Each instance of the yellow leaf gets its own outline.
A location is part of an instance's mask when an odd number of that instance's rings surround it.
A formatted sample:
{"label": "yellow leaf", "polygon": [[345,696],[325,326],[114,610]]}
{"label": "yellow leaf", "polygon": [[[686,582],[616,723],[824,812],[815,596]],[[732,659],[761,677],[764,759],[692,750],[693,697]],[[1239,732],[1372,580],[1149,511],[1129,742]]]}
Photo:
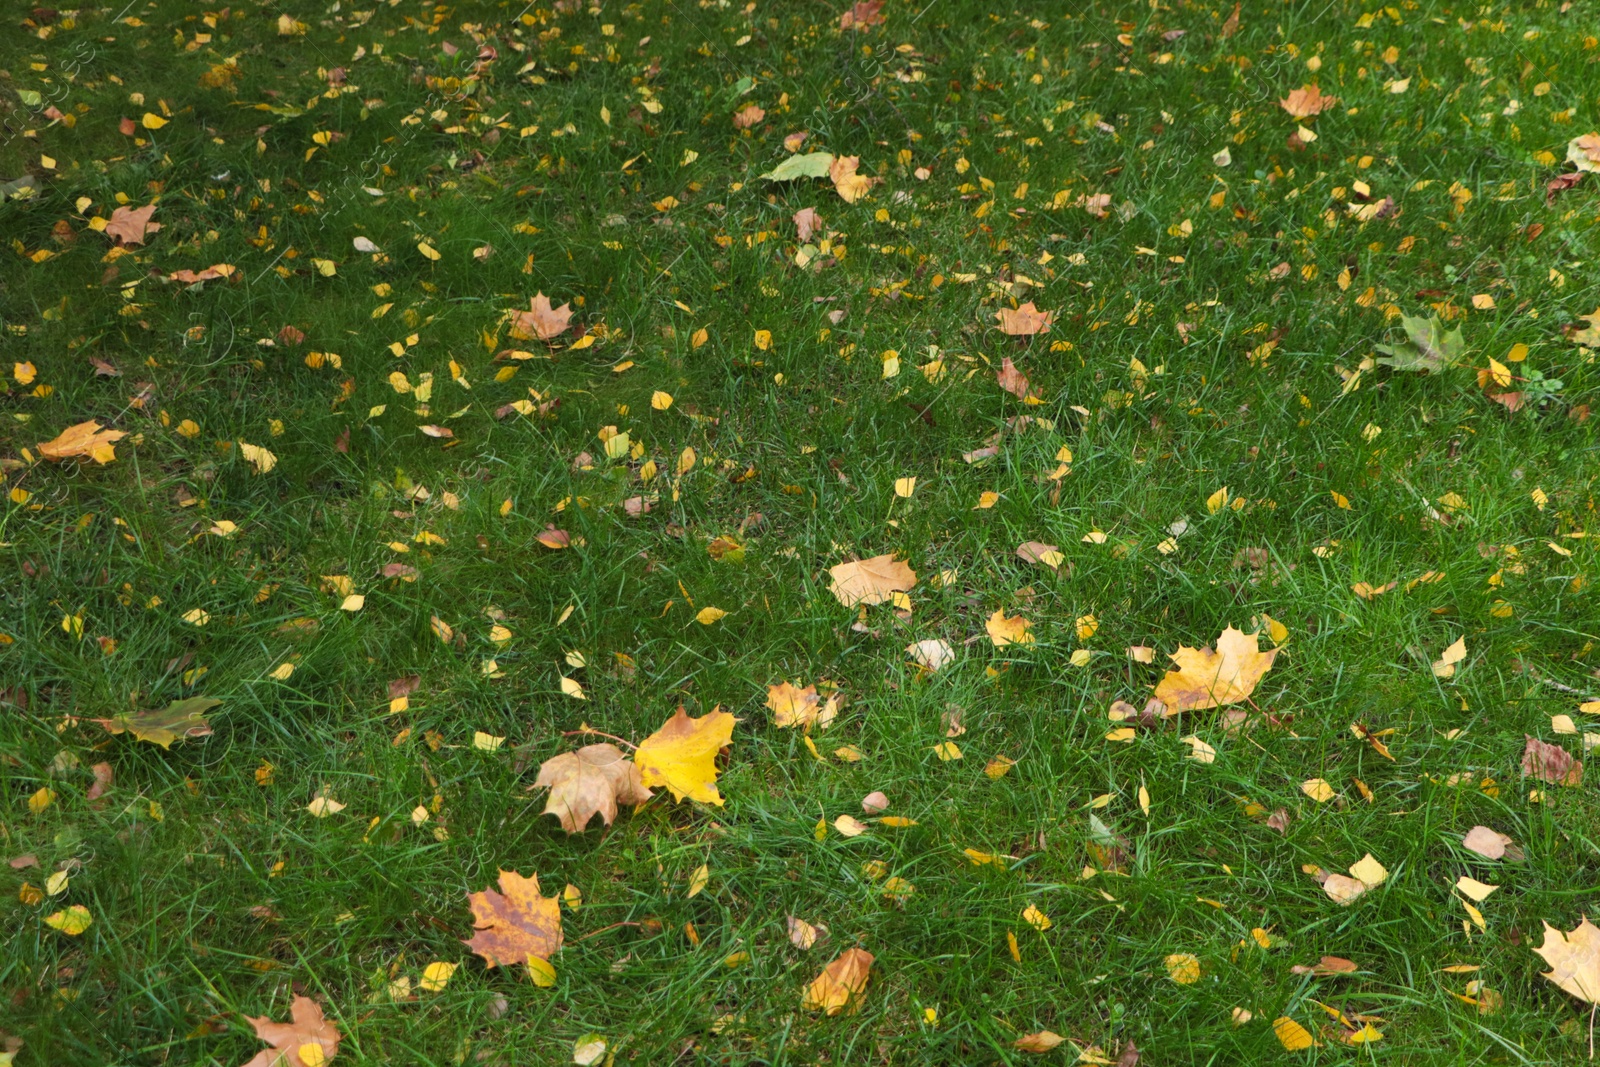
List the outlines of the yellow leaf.
{"label": "yellow leaf", "polygon": [[687,898],[693,898],[703,891],[709,883],[710,875],[708,864],[701,864],[690,877]]}
{"label": "yellow leaf", "polygon": [[1336,794],[1334,789],[1326,780],[1319,778],[1313,778],[1302,782],[1300,787],[1302,792],[1312,799],[1318,802],[1325,802],[1333,799]]}
{"label": "yellow leaf", "polygon": [[954,741],[943,741],[932,749],[941,761],[951,761],[963,759],[963,753]]}
{"label": "yellow leaf", "polygon": [[1214,514],[1227,505],[1229,497],[1229,489],[1225,486],[1216,491],[1207,498],[1206,505],[1208,512]]}
{"label": "yellow leaf", "polygon": [[350,613],[360,612],[364,607],[365,600],[364,595],[358,594],[350,594],[341,602],[341,610]]}
{"label": "yellow leaf", "polygon": [[426,241],[418,242],[417,248],[418,252],[431,261],[437,261],[441,259],[441,255],[431,244]]}
{"label": "yellow leaf", "polygon": [[1000,498],[1000,493],[992,491],[984,491],[980,494],[978,502],[973,510],[990,509],[997,503]]}
{"label": "yellow leaf", "polygon": [[634,756],[644,787],[665,786],[680,802],[684,797],[721,806],[724,802],[715,785],[716,774],[715,757],[722,747],[731,743],[733,728],[739,720],[719,708],[697,719],[689,717],[681,706],[660,729],[641,743]]}
{"label": "yellow leaf", "polygon": [[585,691],[580,683],[573,679],[563,676],[560,680],[560,687],[563,694],[576,699],[584,700],[588,699]]}
{"label": "yellow leaf", "polygon": [[707,606],[699,611],[696,616],[696,621],[702,625],[708,626],[727,616],[729,612],[713,606]]}
{"label": "yellow leaf", "polygon": [[548,960],[538,956],[530,955],[527,959],[526,964],[530,978],[536,987],[545,988],[552,988],[556,983],[557,976],[554,966]]}
{"label": "yellow leaf", "polygon": [[891,599],[894,593],[910,591],[917,583],[917,576],[904,561],[895,560],[893,552],[864,560],[843,563],[830,568],[830,591],[843,606],[854,607],[860,604],[876,605]]}
{"label": "yellow leaf", "polygon": [[52,804],[56,798],[57,794],[47,787],[41,787],[29,797],[28,808],[34,815],[42,812]]}
{"label": "yellow leaf", "polygon": [[911,498],[915,490],[918,479],[914,476],[909,476],[896,479],[893,487],[895,495],[903,499]]}
{"label": "yellow leaf", "polygon": [[868,827],[862,822],[847,814],[842,814],[835,819],[833,825],[835,830],[842,836],[849,838],[857,837],[867,832]]}
{"label": "yellow leaf", "polygon": [[69,885],[70,878],[67,871],[61,870],[51,874],[45,884],[45,890],[48,896],[57,896],[65,892]]}
{"label": "yellow leaf", "polygon": [[168,120],[158,115],[151,112],[146,112],[142,117],[141,124],[145,129],[152,130],[156,130],[161,128],[168,124]]}
{"label": "yellow leaf", "polygon": [[1313,1047],[1315,1042],[1310,1032],[1300,1024],[1291,1018],[1284,1016],[1273,1021],[1274,1034],[1287,1051],[1300,1051]]}
{"label": "yellow leaf", "polygon": [[93,922],[92,916],[84,905],[73,905],[63,910],[53,913],[45,918],[45,924],[69,936],[78,936],[85,932]]}
{"label": "yellow leaf", "polygon": [[472,747],[478,750],[488,752],[498,751],[503,745],[505,740],[504,736],[495,736],[482,731],[474,731]]}
{"label": "yellow leaf", "polygon": [[998,779],[1006,776],[1017,761],[1003,755],[996,755],[989,760],[984,769],[986,776],[992,779]]}
{"label": "yellow leaf", "polygon": [[1578,926],[1569,932],[1564,932],[1545,922],[1543,944],[1533,950],[1545,959],[1552,969],[1541,975],[1572,995],[1592,1004],[1600,1002],[1600,930],[1583,917]]}
{"label": "yellow leaf", "polygon": [[860,1008],[860,999],[869,982],[874,956],[858,948],[850,948],[828,964],[807,989],[801,1005],[805,1010],[822,1011],[829,1015],[837,1015],[848,1007],[854,1012]]}
{"label": "yellow leaf", "polygon": [[1035,905],[1030,903],[1022,912],[1022,918],[1037,930],[1041,932],[1047,931],[1053,924],[1050,918]]}
{"label": "yellow leaf", "polygon": [[1003,648],[1014,644],[1021,645],[1034,643],[1034,638],[1030,632],[1032,623],[1021,616],[1007,617],[1003,608],[998,608],[987,620],[986,629],[995,648]]}
{"label": "yellow leaf", "polygon": [[1351,875],[1370,888],[1378,885],[1387,879],[1388,871],[1369,853],[1349,869]]}
{"label": "yellow leaf", "polygon": [[1178,984],[1186,985],[1198,982],[1201,976],[1201,965],[1197,957],[1187,952],[1168,955],[1164,962],[1170,978]]}
{"label": "yellow leaf", "polygon": [[659,390],[653,392],[651,398],[651,406],[654,410],[661,411],[666,411],[672,406],[674,399],[671,394]]}
{"label": "yellow leaf", "polygon": [[1261,678],[1272,666],[1277,650],[1260,652],[1257,634],[1246,635],[1230,626],[1218,638],[1216,651],[1181,646],[1170,658],[1180,667],[1178,671],[1169,671],[1155,689],[1155,696],[1165,703],[1170,713],[1236,703],[1246,699],[1253,693]]}
{"label": "yellow leaf", "polygon": [[1026,1052],[1040,1054],[1048,1052],[1062,1043],[1065,1039],[1059,1035],[1049,1030],[1043,1030],[1038,1032],[1022,1036],[1012,1042],[1014,1048]]}
{"label": "yellow leaf", "polygon": [[768,351],[772,344],[773,336],[770,330],[761,329],[754,332],[754,344],[756,348],[762,351]]}

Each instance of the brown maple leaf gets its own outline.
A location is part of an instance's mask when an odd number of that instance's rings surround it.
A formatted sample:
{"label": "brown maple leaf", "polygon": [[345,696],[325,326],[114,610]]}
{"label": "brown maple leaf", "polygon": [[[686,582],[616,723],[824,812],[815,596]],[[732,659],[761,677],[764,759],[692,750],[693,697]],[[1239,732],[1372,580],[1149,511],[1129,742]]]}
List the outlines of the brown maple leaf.
{"label": "brown maple leaf", "polygon": [[540,291],[530,302],[530,311],[512,311],[510,315],[512,337],[524,340],[538,339],[547,342],[559,336],[567,330],[573,313],[569,302],[553,309],[549,299]]}
{"label": "brown maple leaf", "polygon": [[1168,672],[1155,689],[1155,696],[1166,705],[1169,714],[1235,703],[1247,699],[1273,663],[1277,649],[1261,653],[1257,634],[1247,635],[1230,626],[1218,638],[1216,651],[1182,646],[1170,656],[1180,669]]}
{"label": "brown maple leaf", "polygon": [[1314,117],[1338,104],[1338,97],[1323,94],[1318,86],[1314,84],[1290,91],[1286,98],[1280,100],[1280,106],[1291,116],[1297,119]]}
{"label": "brown maple leaf", "polygon": [[1540,740],[1529,735],[1525,735],[1526,742],[1521,764],[1523,774],[1551,783],[1574,787],[1581,785],[1584,765],[1558,746]]}
{"label": "brown maple leaf", "polygon": [[886,21],[881,12],[884,0],[858,0],[850,9],[841,14],[839,24],[841,29],[854,29],[860,32],[873,25],[880,25]]}
{"label": "brown maple leaf", "polygon": [[822,220],[813,207],[806,207],[796,212],[793,216],[793,220],[796,226],[799,240],[803,242],[809,241],[815,232],[821,228]]}
{"label": "brown maple leaf", "polygon": [[476,928],[472,938],[464,942],[491,967],[526,963],[531,956],[546,960],[562,947],[563,939],[558,896],[545,897],[540,894],[537,873],[526,879],[515,872],[500,870],[498,881],[503,894],[487,888],[468,897]]}
{"label": "brown maple leaf", "polygon": [[835,566],[828,571],[832,580],[829,591],[846,607],[854,607],[860,604],[876,605],[891,599],[894,593],[908,591],[917,584],[917,577],[906,562],[894,559],[893,552],[864,560],[847,562]]}
{"label": "brown maple leaf", "polygon": [[115,459],[114,443],[126,436],[124,431],[104,429],[98,422],[92,420],[69,427],[51,441],[40,443],[38,448],[44,458],[54,461],[59,461],[71,458],[88,458],[103,466]]}
{"label": "brown maple leaf", "polygon": [[161,224],[150,221],[157,205],[152,203],[138,208],[119,206],[114,210],[103,231],[115,241],[119,241],[124,245],[142,245],[147,237],[161,229]]}
{"label": "brown maple leaf", "polygon": [[1055,311],[1040,311],[1031,300],[1016,308],[1001,308],[995,314],[1003,333],[1014,336],[1029,336],[1048,332],[1055,319]]}
{"label": "brown maple leaf", "polygon": [[653,794],[641,784],[637,767],[612,743],[591,744],[552,758],[542,763],[534,786],[551,788],[543,814],[556,814],[565,832],[574,833],[583,831],[595,815],[599,814],[607,827],[615,821],[619,804],[639,804],[650,799]]}
{"label": "brown maple leaf", "polygon": [[1030,394],[1030,386],[1028,380],[1016,367],[1009,357],[1003,357],[1002,366],[996,373],[997,382],[1002,389],[1021,399],[1026,400]]}
{"label": "brown maple leaf", "polygon": [[273,1046],[258,1053],[242,1067],[319,1067],[337,1054],[341,1036],[335,1024],[325,1018],[323,1010],[315,1001],[296,995],[290,1008],[292,1023],[273,1022],[269,1017],[245,1017],[254,1027],[257,1037]]}
{"label": "brown maple leaf", "polygon": [[745,106],[733,115],[732,124],[736,130],[748,130],[761,122],[766,116],[766,112],[759,106],[753,103]]}

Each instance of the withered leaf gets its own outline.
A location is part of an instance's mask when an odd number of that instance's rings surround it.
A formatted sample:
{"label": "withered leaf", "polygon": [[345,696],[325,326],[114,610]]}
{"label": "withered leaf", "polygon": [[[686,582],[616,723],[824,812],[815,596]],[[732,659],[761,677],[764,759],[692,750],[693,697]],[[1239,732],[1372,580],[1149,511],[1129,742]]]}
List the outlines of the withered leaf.
{"label": "withered leaf", "polygon": [[[296,995],[290,1005],[291,1023],[274,1022],[269,1016],[255,1017],[245,1016],[255,1029],[257,1037],[273,1047],[258,1052],[244,1067],[319,1067],[337,1054],[341,1037],[338,1027],[326,1018],[320,1005],[306,997]],[[307,1046],[314,1046],[319,1052],[306,1053]]]}
{"label": "withered leaf", "polygon": [[653,794],[641,784],[639,769],[612,743],[598,743],[553,757],[542,764],[534,786],[550,788],[543,814],[556,814],[565,832],[574,833],[583,831],[597,813],[608,827],[615,821],[619,804],[638,804],[649,800]]}
{"label": "withered leaf", "polygon": [[828,964],[807,989],[803,998],[803,1009],[815,1011],[820,1010],[829,1015],[837,1015],[848,1007],[852,1013],[860,1009],[862,995],[867,987],[874,958],[872,954],[858,948],[849,948]]}
{"label": "withered leaf", "polygon": [[502,893],[489,888],[469,895],[469,903],[475,919],[475,934],[465,943],[491,967],[526,963],[531,956],[545,961],[562,947],[563,939],[558,896],[543,897],[540,892],[537,874],[524,878],[515,872],[500,870],[498,880]]}

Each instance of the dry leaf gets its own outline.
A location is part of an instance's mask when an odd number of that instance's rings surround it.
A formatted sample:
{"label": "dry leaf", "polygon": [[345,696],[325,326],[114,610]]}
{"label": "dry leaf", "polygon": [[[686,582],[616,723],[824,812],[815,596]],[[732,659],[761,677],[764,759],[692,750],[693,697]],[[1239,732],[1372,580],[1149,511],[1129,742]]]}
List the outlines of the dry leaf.
{"label": "dry leaf", "polygon": [[820,1010],[831,1016],[838,1014],[849,1006],[853,1012],[859,1010],[861,997],[868,984],[874,957],[862,949],[850,948],[828,964],[806,990],[802,1004],[804,1010]]}
{"label": "dry leaf", "polygon": [[1065,560],[1064,556],[1059,550],[1057,546],[1035,541],[1027,541],[1018,546],[1015,553],[1018,557],[1026,562],[1043,564],[1054,570],[1059,568]]}
{"label": "dry leaf", "polygon": [[467,896],[475,921],[475,934],[464,942],[492,968],[528,962],[530,957],[546,960],[563,946],[559,897],[541,895],[537,875],[525,878],[513,871],[500,870],[498,880],[502,892],[487,889]]}
{"label": "dry leaf", "polygon": [[1164,963],[1171,980],[1179,984],[1187,985],[1197,983],[1201,976],[1201,964],[1197,957],[1188,953],[1169,954],[1165,959]]}
{"label": "dry leaf", "polygon": [[1014,644],[1021,645],[1034,643],[1034,638],[1030,632],[1031,622],[1020,615],[1007,618],[1003,608],[998,608],[987,620],[986,629],[995,648],[1003,648]]}
{"label": "dry leaf", "polygon": [[1065,1039],[1059,1035],[1049,1030],[1043,1030],[1038,1032],[1020,1037],[1013,1041],[1013,1047],[1021,1051],[1032,1053],[1046,1053],[1063,1043]]}
{"label": "dry leaf", "polygon": [[774,712],[774,725],[780,728],[799,726],[809,728],[817,721],[820,698],[814,685],[799,689],[787,681],[768,687],[767,707]]}
{"label": "dry leaf", "polygon": [[1432,664],[1432,673],[1439,678],[1449,678],[1454,675],[1457,664],[1466,658],[1467,651],[1463,635],[1444,650],[1440,659]]}
{"label": "dry leaf", "polygon": [[806,207],[796,212],[792,217],[797,229],[798,239],[802,242],[808,241],[822,227],[822,220],[813,207]]}
{"label": "dry leaf", "polygon": [[690,718],[681,705],[672,717],[657,731],[640,744],[634,756],[643,787],[665,786],[679,802],[685,798],[721,806],[724,802],[715,785],[716,774],[715,758],[722,747],[730,743],[735,724],[740,720],[718,708],[698,718]]}
{"label": "dry leaf", "polygon": [[612,743],[591,744],[551,758],[541,765],[534,787],[549,787],[550,791],[543,814],[556,814],[564,830],[570,834],[583,831],[595,815],[599,813],[605,825],[612,825],[620,804],[638,804],[649,800],[653,794],[641,784],[639,769]]}
{"label": "dry leaf", "polygon": [[52,440],[38,444],[39,452],[44,458],[55,461],[73,458],[88,458],[103,466],[115,459],[114,443],[126,436],[124,431],[103,429],[99,423],[92,420],[69,427]]}
{"label": "dry leaf", "polygon": [[158,206],[153,203],[139,208],[120,206],[114,210],[103,231],[108,236],[124,245],[142,245],[147,237],[161,229],[161,224],[152,222],[151,217]]}
{"label": "dry leaf", "polygon": [[1001,367],[996,373],[997,382],[1002,389],[1021,399],[1028,399],[1030,386],[1027,379],[1015,366],[1009,356],[1003,358]]}
{"label": "dry leaf", "polygon": [[874,791],[863,798],[861,803],[864,811],[869,814],[875,814],[880,813],[889,807],[889,801],[886,795],[881,791]]}
{"label": "dry leaf", "polygon": [[1481,825],[1476,825],[1463,838],[1462,843],[1465,848],[1488,859],[1499,860],[1507,855],[1509,847],[1513,845],[1513,838]]}
{"label": "dry leaf", "polygon": [[1178,671],[1169,671],[1155,689],[1155,696],[1165,704],[1168,714],[1235,703],[1246,699],[1253,693],[1261,678],[1272,666],[1278,649],[1260,652],[1257,634],[1247,635],[1229,626],[1218,638],[1216,651],[1183,646],[1169,657],[1180,667]]}
{"label": "dry leaf", "polygon": [[511,311],[509,318],[511,325],[510,333],[512,337],[523,340],[539,339],[547,342],[558,337],[567,330],[573,313],[569,303],[553,309],[549,299],[540,291],[530,302],[530,311]]}
{"label": "dry leaf", "polygon": [[746,130],[752,128],[766,118],[766,111],[756,104],[751,103],[742,108],[733,115],[732,122],[735,129]]}
{"label": "dry leaf", "polygon": [[831,582],[830,591],[843,606],[852,607],[861,604],[876,605],[891,599],[895,593],[908,591],[917,585],[917,576],[904,561],[896,560],[892,552],[864,560],[842,563],[830,569]]}
{"label": "dry leaf", "polygon": [[1368,852],[1355,864],[1349,869],[1351,874],[1369,888],[1373,888],[1385,881],[1388,875],[1387,870]]}
{"label": "dry leaf", "polygon": [[789,939],[795,946],[803,951],[808,950],[815,944],[819,934],[819,928],[803,920],[793,916],[788,916],[786,920]]}
{"label": "dry leaf", "polygon": [[859,156],[834,157],[829,167],[829,176],[839,196],[847,203],[854,203],[868,192],[878,179],[856,173],[859,163]]}
{"label": "dry leaf", "polygon": [[1592,1004],[1600,1003],[1600,930],[1583,917],[1578,926],[1569,932],[1564,932],[1544,922],[1544,944],[1532,950],[1543,957],[1552,970],[1541,975],[1572,995]]}
{"label": "dry leaf", "polygon": [[1006,335],[1019,336],[1029,336],[1048,332],[1055,319],[1055,311],[1039,311],[1031,300],[1014,309],[1002,308],[995,313],[1000,328]]}
{"label": "dry leaf", "polygon": [[1591,132],[1574,137],[1568,144],[1566,158],[1581,172],[1600,173],[1600,132]]}
{"label": "dry leaf", "polygon": [[1526,742],[1521,764],[1523,774],[1547,782],[1572,787],[1582,785],[1583,764],[1558,746],[1544,742],[1529,735],[1525,735]]}
{"label": "dry leaf", "polygon": [[1367,891],[1368,885],[1359,879],[1336,873],[1332,873],[1323,881],[1322,887],[1329,898],[1342,905],[1347,905]]}
{"label": "dry leaf", "polygon": [[320,1005],[306,997],[296,995],[292,1001],[290,1011],[292,1022],[286,1023],[273,1022],[269,1017],[244,1017],[253,1025],[257,1037],[273,1047],[258,1052],[244,1067],[319,1067],[337,1054],[341,1036],[335,1024],[327,1020]]}
{"label": "dry leaf", "polygon": [[1292,118],[1301,119],[1313,117],[1338,104],[1338,98],[1323,94],[1317,85],[1309,85],[1289,92],[1288,97],[1280,101],[1280,105]]}
{"label": "dry leaf", "polygon": [[1273,1026],[1274,1033],[1285,1050],[1293,1052],[1313,1047],[1316,1043],[1310,1032],[1303,1026],[1291,1018],[1285,1016],[1274,1019]]}
{"label": "dry leaf", "polygon": [[1325,780],[1320,778],[1313,778],[1302,782],[1300,787],[1302,792],[1312,799],[1320,803],[1333,799],[1336,793],[1332,786]]}
{"label": "dry leaf", "polygon": [[950,643],[941,639],[925,639],[909,645],[904,648],[916,665],[932,672],[936,672],[955,660],[956,654]]}
{"label": "dry leaf", "polygon": [[886,21],[881,12],[884,0],[857,0],[850,9],[841,14],[839,24],[841,29],[853,29],[859,32],[873,25],[881,25]]}

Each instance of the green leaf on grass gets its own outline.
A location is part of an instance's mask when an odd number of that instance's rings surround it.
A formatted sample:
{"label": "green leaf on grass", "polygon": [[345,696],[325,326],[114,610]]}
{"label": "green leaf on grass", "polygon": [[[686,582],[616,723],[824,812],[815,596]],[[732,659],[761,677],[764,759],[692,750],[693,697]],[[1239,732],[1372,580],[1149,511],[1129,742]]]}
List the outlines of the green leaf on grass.
{"label": "green leaf on grass", "polygon": [[211,735],[212,729],[205,716],[208,711],[222,703],[218,699],[196,697],[172,702],[164,709],[126,713],[107,719],[94,719],[112,734],[132,733],[136,739],[153,743],[167,749],[174,740]]}
{"label": "green leaf on grass", "polygon": [[1376,350],[1388,354],[1375,361],[1401,371],[1422,372],[1438,372],[1461,364],[1467,350],[1459,327],[1447,333],[1438,317],[1402,316],[1402,325],[1407,336],[1406,341],[1395,345],[1375,345]]}
{"label": "green leaf on grass", "polygon": [[803,155],[794,155],[789,157],[772,170],[760,176],[771,181],[787,181],[805,177],[814,178],[823,178],[828,176],[834,157],[830,152],[814,152]]}

